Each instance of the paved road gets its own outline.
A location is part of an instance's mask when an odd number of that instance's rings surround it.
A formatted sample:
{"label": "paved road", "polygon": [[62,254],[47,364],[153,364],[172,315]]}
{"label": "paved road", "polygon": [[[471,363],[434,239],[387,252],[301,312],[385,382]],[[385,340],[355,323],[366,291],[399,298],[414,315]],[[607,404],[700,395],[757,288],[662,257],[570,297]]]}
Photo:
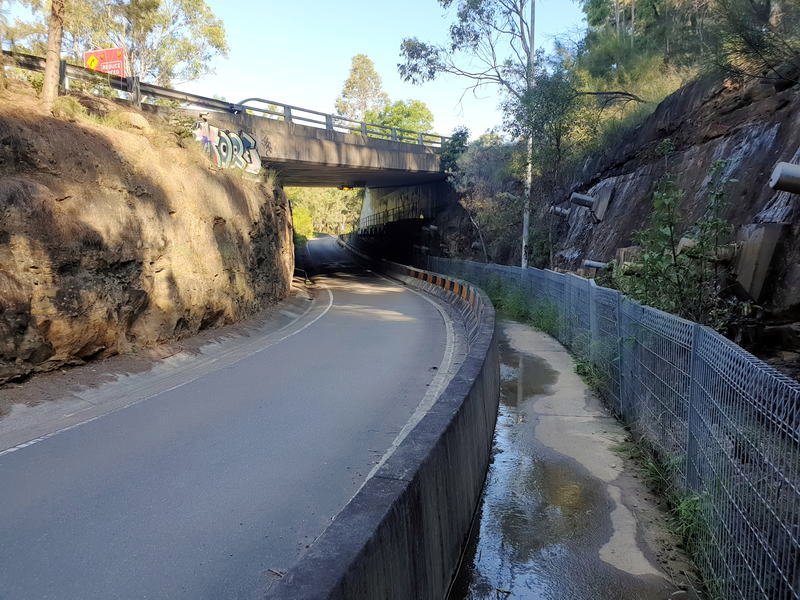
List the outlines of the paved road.
{"label": "paved road", "polygon": [[312,241],[308,251],[318,275],[316,304],[279,343],[169,390],[12,452],[0,453],[0,599],[55,599],[170,598],[212,599],[257,597],[278,571],[288,568],[352,496],[417,407],[446,351],[445,323],[434,305],[419,295],[377,277],[356,271],[332,238]]}

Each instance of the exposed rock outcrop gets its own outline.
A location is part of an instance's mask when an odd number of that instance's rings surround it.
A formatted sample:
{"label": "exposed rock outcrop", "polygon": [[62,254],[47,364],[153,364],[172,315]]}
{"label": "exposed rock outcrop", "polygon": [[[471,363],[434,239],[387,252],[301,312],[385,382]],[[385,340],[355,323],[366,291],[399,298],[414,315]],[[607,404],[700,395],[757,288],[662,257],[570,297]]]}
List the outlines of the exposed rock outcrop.
{"label": "exposed rock outcrop", "polygon": [[[587,162],[574,189],[597,197],[609,192],[613,194],[603,222],[595,224],[587,208],[572,208],[558,258],[561,267],[574,269],[586,258],[604,261],[612,259],[617,248],[631,245],[633,233],[645,227],[651,210],[654,185],[667,169],[675,174],[678,186],[686,192],[681,211],[686,224],[691,225],[704,215],[711,170],[716,161],[726,160],[725,176],[735,180],[727,186],[727,217],[735,228],[753,223],[784,223],[785,232],[773,259],[760,301],[775,312],[792,312],[800,307],[800,196],[774,192],[767,184],[774,164],[780,161],[797,162],[800,157],[800,95],[798,87],[754,81],[744,84],[703,78],[686,86],[662,102],[654,113],[626,137],[627,142]],[[675,149],[665,159],[656,148],[668,137]]]}
{"label": "exposed rock outcrop", "polygon": [[112,129],[86,117],[70,123],[31,108],[31,99],[8,94],[0,99],[0,382],[182,336],[245,317],[288,293],[293,267],[290,209],[282,191],[271,179],[250,182],[239,173],[214,169],[199,148],[181,148],[163,123],[129,112]]}

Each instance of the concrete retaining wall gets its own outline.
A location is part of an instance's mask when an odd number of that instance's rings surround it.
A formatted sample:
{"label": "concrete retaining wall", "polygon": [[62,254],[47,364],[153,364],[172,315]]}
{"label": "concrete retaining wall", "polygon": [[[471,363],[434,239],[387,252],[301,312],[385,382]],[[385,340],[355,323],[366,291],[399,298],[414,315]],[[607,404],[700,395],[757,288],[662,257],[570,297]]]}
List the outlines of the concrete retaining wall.
{"label": "concrete retaining wall", "polygon": [[469,338],[469,351],[460,369],[430,410],[371,479],[367,482],[301,559],[265,596],[270,599],[389,599],[416,600],[444,598],[456,571],[482,489],[490,455],[499,399],[499,367],[495,331],[495,311],[485,294],[473,285],[457,279],[391,263],[384,263],[387,273],[413,287],[432,293],[456,308],[464,316]]}

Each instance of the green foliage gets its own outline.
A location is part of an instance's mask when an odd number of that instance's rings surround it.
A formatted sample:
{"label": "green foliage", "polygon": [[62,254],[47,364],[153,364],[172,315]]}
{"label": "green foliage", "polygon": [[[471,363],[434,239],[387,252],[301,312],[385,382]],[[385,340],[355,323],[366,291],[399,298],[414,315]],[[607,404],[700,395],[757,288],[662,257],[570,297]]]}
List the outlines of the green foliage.
{"label": "green foliage", "polygon": [[593,78],[601,79],[611,85],[628,89],[663,69],[689,69],[722,67],[733,74],[757,77],[765,76],[797,82],[800,77],[800,4],[795,0],[715,0],[709,3],[692,0],[581,0],[589,28],[587,34],[577,50],[579,65]]}
{"label": "green foliage", "polygon": [[519,145],[507,144],[498,134],[483,135],[468,146],[456,161],[456,168],[451,170],[449,178],[454,187],[461,194],[461,203],[470,216],[474,225],[486,240],[486,248],[489,260],[496,262],[505,262],[518,254],[518,242],[521,231],[521,215],[523,199],[523,188],[521,176],[524,149]]}
{"label": "green foliage", "polygon": [[505,318],[514,320],[528,324],[554,337],[558,335],[560,328],[560,321],[556,307],[545,301],[532,298],[518,288],[504,285],[498,278],[489,281],[479,282],[482,288],[490,298],[499,315]]}
{"label": "green foliage", "polygon": [[456,176],[456,172],[458,168],[457,162],[467,149],[470,132],[467,128],[462,126],[455,129],[448,140],[442,146],[440,154],[440,167],[442,171],[452,177]]}
{"label": "green foliage", "polygon": [[422,42],[416,38],[405,38],[401,46],[402,61],[398,66],[399,72],[405,81],[420,83],[431,80],[442,74],[455,75],[471,81],[473,89],[488,85],[497,85],[504,93],[514,96],[519,96],[531,87],[531,61],[535,46],[530,17],[530,11],[535,0],[519,0],[511,3],[501,0],[438,0],[443,9],[455,5],[455,20],[449,28],[449,43],[445,45]]}
{"label": "green foliage", "polygon": [[418,132],[427,133],[433,129],[434,116],[425,103],[419,100],[410,100],[404,101],[400,100],[387,105],[380,109],[369,109],[365,112],[363,120],[369,123]]}
{"label": "green foliage", "polygon": [[337,114],[358,121],[364,121],[368,111],[379,113],[385,109],[389,102],[388,95],[383,91],[381,77],[377,72],[373,61],[366,54],[357,54],[352,59],[351,70],[340,95],[337,99],[335,106]]}
{"label": "green foliage", "polygon": [[660,458],[654,446],[644,437],[628,438],[613,449],[617,452],[636,462],[641,469],[644,476],[644,481],[650,489],[659,495],[671,507],[677,504],[679,497],[675,485],[677,476],[676,465]]}
{"label": "green foliage", "polygon": [[44,79],[43,73],[39,73],[30,71],[24,71],[24,76],[30,84],[34,89],[37,95],[41,95],[43,87]]}
{"label": "green foliage", "polygon": [[661,56],[665,64],[681,65],[695,63],[713,41],[709,33],[710,3],[693,0],[654,0],[646,2],[639,0],[581,0],[589,28],[581,50],[586,66],[596,76],[606,73],[616,85],[636,63],[644,57],[655,55]]}
{"label": "green foliage", "polygon": [[717,48],[717,59],[721,67],[732,74],[754,77],[765,77],[800,84],[800,4],[795,0],[715,0],[714,13],[717,23],[715,32],[720,42]]}
{"label": "green foliage", "polygon": [[194,143],[195,137],[194,131],[196,120],[194,116],[189,115],[184,111],[172,106],[167,112],[167,121],[169,128],[176,137],[179,144],[184,147],[189,143]]}
{"label": "green foliage", "polygon": [[285,192],[295,212],[302,209],[310,215],[312,224],[312,231],[337,235],[346,232],[359,217],[363,196],[363,190],[339,190],[335,188],[314,188],[286,187]]}
{"label": "green foliage", "polygon": [[566,62],[556,57],[547,58],[538,52],[536,61],[532,87],[519,97],[512,97],[505,103],[506,129],[516,136],[523,135],[530,136],[532,140],[531,159],[540,189],[545,190],[552,196],[561,180],[564,166],[583,146],[591,132],[592,119],[589,114],[591,107],[586,97],[575,91],[582,85],[575,70],[569,68]]}
{"label": "green foliage", "polygon": [[529,262],[530,266],[537,268],[549,268],[551,265],[551,255],[553,251],[552,236],[548,230],[553,219],[548,216],[543,219],[537,219],[532,225],[529,232],[528,245]]}
{"label": "green foliage", "polygon": [[[718,161],[713,167],[708,188],[706,214],[687,233],[685,244],[681,245],[681,230],[687,228],[682,218],[681,208],[684,192],[678,188],[673,175],[668,173],[658,182],[653,195],[653,206],[648,227],[638,232],[634,237],[643,250],[640,265],[634,270],[615,272],[615,282],[621,291],[643,303],[719,329],[724,329],[732,318],[735,305],[721,297],[728,273],[722,262],[726,245],[732,233],[732,227],[723,217],[727,205],[725,187],[729,180],[724,177],[726,162]],[[661,146],[661,151],[670,152],[670,143],[664,142]]]}
{"label": "green foliage", "polygon": [[[122,47],[126,49],[130,73],[146,81],[154,81],[162,85],[169,85],[175,82],[196,79],[209,72],[211,59],[218,55],[227,55],[228,47],[223,23],[212,12],[205,0],[65,0],[65,40],[63,48],[68,58],[82,65],[82,52],[93,48]],[[33,9],[37,19],[32,23],[19,24],[18,42],[30,49],[42,48],[46,34],[44,23],[48,4],[46,0],[26,0],[22,2]]]}
{"label": "green foliage", "polygon": [[292,212],[295,245],[304,246],[307,240],[314,237],[314,231],[312,214],[308,208],[302,205],[293,207]]}
{"label": "green foliage", "polygon": [[[660,456],[653,444],[643,437],[632,437],[613,448],[617,453],[635,462],[641,470],[645,484],[661,499],[669,513],[670,518],[669,523],[672,530],[681,540],[683,545],[698,562],[702,559],[700,544],[701,538],[708,528],[707,514],[708,508],[705,496],[684,491],[680,486],[679,473],[676,465],[673,461],[665,460]],[[706,581],[704,586],[713,591],[713,582]]]}
{"label": "green foliage", "polygon": [[680,496],[675,505],[673,511],[673,526],[676,533],[685,541],[687,546],[692,547],[699,541],[699,537],[703,530],[705,516],[704,515],[704,508],[702,504],[702,496],[688,494]]}
{"label": "green foliage", "polygon": [[599,368],[590,361],[583,358],[576,358],[575,364],[576,366],[576,372],[584,381],[589,388],[596,392],[600,392],[606,388],[608,381],[608,376],[602,372]]}

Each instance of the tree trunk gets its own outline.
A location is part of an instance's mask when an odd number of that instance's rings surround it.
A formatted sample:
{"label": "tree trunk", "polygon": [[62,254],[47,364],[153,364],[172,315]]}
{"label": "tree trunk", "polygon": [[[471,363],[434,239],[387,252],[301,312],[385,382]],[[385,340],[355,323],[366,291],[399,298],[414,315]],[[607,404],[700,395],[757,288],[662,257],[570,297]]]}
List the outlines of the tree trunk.
{"label": "tree trunk", "polygon": [[1,52],[6,30],[6,26],[3,14],[4,1],[0,0],[0,89],[4,89],[7,85],[5,66],[6,62],[5,57]]}
{"label": "tree trunk", "polygon": [[52,0],[50,16],[48,22],[48,40],[45,69],[42,92],[42,102],[47,110],[51,112],[55,100],[58,94],[60,59],[63,32],[64,12],[65,0]]}
{"label": "tree trunk", "polygon": [[[528,267],[528,242],[530,226],[530,221],[533,167],[532,161],[533,147],[533,141],[531,133],[527,135],[526,172],[525,187],[523,205],[523,227],[521,249],[521,266],[523,269]],[[529,33],[528,77],[527,84],[529,91],[532,87],[533,83],[535,60],[535,10],[536,0],[531,0],[530,10]]]}
{"label": "tree trunk", "polygon": [[523,223],[521,268],[528,268],[528,243],[530,227],[530,217],[532,200],[531,197],[532,193],[533,151],[533,142],[532,135],[529,134],[527,138],[526,152],[527,158],[523,213]]}

